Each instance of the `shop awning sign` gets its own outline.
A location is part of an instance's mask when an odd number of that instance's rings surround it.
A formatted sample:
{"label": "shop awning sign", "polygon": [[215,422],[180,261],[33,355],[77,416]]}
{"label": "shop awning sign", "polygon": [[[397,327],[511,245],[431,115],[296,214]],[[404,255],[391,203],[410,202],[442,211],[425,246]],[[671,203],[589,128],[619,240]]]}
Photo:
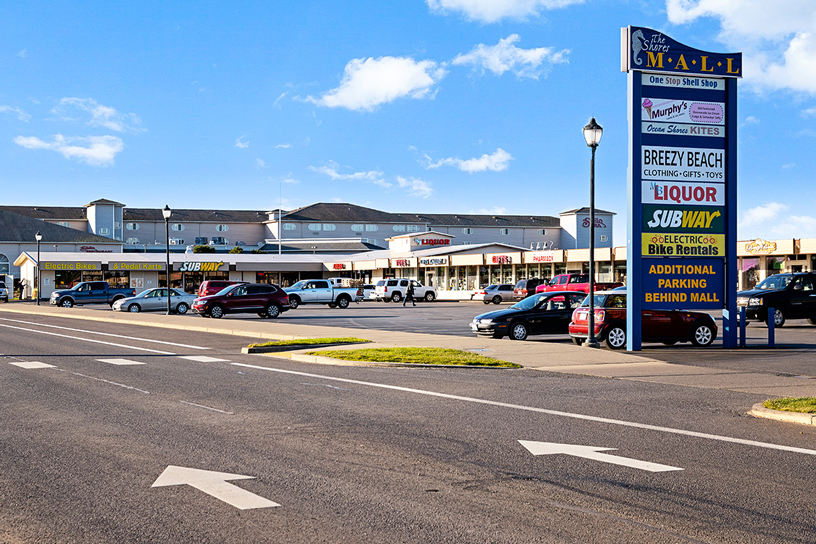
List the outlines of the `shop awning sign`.
{"label": "shop awning sign", "polygon": [[176,263],[177,270],[181,272],[212,272],[219,271],[224,264],[224,261],[212,262],[186,261],[180,265]]}

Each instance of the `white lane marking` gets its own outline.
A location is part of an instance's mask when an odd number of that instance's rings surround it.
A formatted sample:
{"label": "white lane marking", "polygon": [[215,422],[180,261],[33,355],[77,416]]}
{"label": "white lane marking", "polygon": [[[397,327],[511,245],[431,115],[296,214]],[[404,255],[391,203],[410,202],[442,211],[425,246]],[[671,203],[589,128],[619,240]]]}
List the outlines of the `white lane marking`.
{"label": "white lane marking", "polygon": [[95,343],[130,349],[134,350],[143,351],[165,355],[177,355],[174,353],[161,351],[113,343],[97,340],[66,335],[31,329],[2,324],[0,324],[1,327],[25,331],[40,334],[54,336]]}
{"label": "white lane marking", "polygon": [[103,379],[74,372],[70,372],[71,374],[82,377],[120,387],[130,390],[132,390],[149,395],[151,393],[148,391],[142,390],[135,387]]}
{"label": "white lane marking", "polygon": [[208,350],[212,348],[196,346],[157,340],[151,339],[124,336],[119,334],[107,333],[64,327],[53,325],[49,325],[32,322],[28,322],[4,318],[0,318],[0,320],[29,325],[52,328],[76,332],[80,332],[105,336],[110,336],[118,338],[154,343],[164,344],[174,346],[200,350]]}
{"label": "white lane marking", "polygon": [[147,363],[118,358],[113,359],[97,359],[97,361],[101,362],[120,366],[133,365],[143,365]]}
{"label": "white lane marking", "polygon": [[301,385],[315,386],[326,387],[330,388],[344,391],[348,391],[349,389],[342,388],[334,386],[327,384],[321,384],[305,383],[301,383]]}
{"label": "white lane marking", "polygon": [[40,362],[14,362],[9,364],[16,366],[26,369],[54,368],[54,365],[52,365]]}
{"label": "white lane marking", "polygon": [[682,468],[665,465],[623,457],[600,453],[604,451],[613,451],[617,448],[607,448],[568,444],[541,442],[518,440],[518,442],[535,456],[544,455],[554,455],[561,454],[584,458],[592,460],[634,468],[651,472],[682,471]]}
{"label": "white lane marking", "polygon": [[180,402],[189,405],[202,408],[213,411],[229,415],[234,415],[234,413],[233,412],[229,412],[214,408],[190,402],[184,401],[178,401]]}
{"label": "white lane marking", "polygon": [[253,479],[255,477],[174,466],[168,466],[158,478],[150,487],[156,487],[180,485],[189,485],[241,510],[270,507],[276,507],[281,505],[226,482],[230,480],[245,479]]}
{"label": "white lane marking", "polygon": [[229,362],[229,360],[212,357],[206,356],[180,356],[180,358],[197,362]]}
{"label": "white lane marking", "polygon": [[232,363],[232,365],[261,370],[335,381],[394,390],[449,399],[508,408],[596,422],[668,433],[769,449],[785,451],[810,455],[816,455],[816,450],[800,448],[698,432],[613,419],[507,403],[467,397],[377,383],[319,375],[315,374],[271,368],[240,363]]}

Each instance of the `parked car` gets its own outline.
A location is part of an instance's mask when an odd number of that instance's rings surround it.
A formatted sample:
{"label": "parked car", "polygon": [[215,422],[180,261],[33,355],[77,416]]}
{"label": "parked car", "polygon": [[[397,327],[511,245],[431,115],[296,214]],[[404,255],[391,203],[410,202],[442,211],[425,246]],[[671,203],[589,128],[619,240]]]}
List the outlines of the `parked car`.
{"label": "parked car", "polygon": [[201,297],[213,295],[227,287],[248,282],[228,280],[205,280],[200,285],[197,292],[198,296]]}
{"label": "parked car", "polygon": [[490,304],[492,301],[495,305],[505,301],[512,301],[514,294],[514,286],[511,284],[494,284],[474,292],[471,297],[472,300],[482,301],[486,304]]}
{"label": "parked car", "polygon": [[[710,346],[716,338],[718,330],[714,319],[708,313],[680,310],[642,310],[641,327],[641,342],[659,342],[670,345],[680,342],[690,342],[696,346]],[[594,297],[594,336],[600,342],[605,342],[610,349],[623,349],[626,345],[626,309],[627,293],[622,291],[597,292]],[[588,296],[579,308],[574,311],[569,326],[569,333],[576,345],[584,344],[588,335],[588,328],[589,301]]]}
{"label": "parked car", "polygon": [[[151,288],[143,291],[135,296],[117,300],[112,306],[113,311],[124,311],[135,313],[146,311],[167,311],[168,291],[166,288]],[[170,307],[171,311],[179,314],[186,314],[197,297],[194,295],[185,293],[176,289],[170,289]]]}
{"label": "parked car", "polygon": [[521,300],[536,293],[536,288],[540,285],[547,283],[547,279],[535,278],[519,280],[515,286],[513,292],[513,296],[515,300]]}
{"label": "parked car", "polygon": [[[561,274],[554,277],[547,283],[543,283],[536,288],[536,293],[551,291],[580,291],[587,295],[589,291],[589,274]],[[593,282],[593,288],[594,292],[607,291],[623,285],[621,282]]]}
{"label": "parked car", "polygon": [[9,298],[9,293],[7,288],[5,282],[0,282],[0,300],[3,300],[4,302],[8,302]]}
{"label": "parked car", "polygon": [[358,302],[362,299],[359,287],[343,287],[344,282],[348,286],[348,280],[343,278],[329,278],[327,279],[311,279],[298,281],[290,287],[284,289],[289,298],[289,305],[292,310],[303,304],[326,304],[331,308],[347,308],[351,302]]}
{"label": "parked car", "polygon": [[436,292],[434,288],[429,286],[424,286],[418,281],[399,278],[378,281],[375,288],[375,300],[389,302],[387,301],[400,302],[405,297],[405,293],[409,282],[410,281],[414,289],[414,298],[417,300],[424,300],[428,302],[435,300],[436,296]]}
{"label": "parked car", "polygon": [[241,283],[227,288],[214,295],[196,298],[192,306],[193,311],[205,317],[220,318],[229,313],[257,313],[260,317],[277,318],[281,313],[290,310],[288,295],[278,286],[270,284]]}
{"label": "parked car", "polygon": [[373,299],[372,295],[374,294],[375,289],[375,285],[371,284],[364,284],[359,287],[362,289],[362,296],[363,300],[369,300]]}
{"label": "parked car", "polygon": [[746,307],[746,319],[767,322],[769,308],[774,308],[773,320],[775,327],[782,327],[787,319],[798,318],[806,318],[810,324],[816,325],[816,274],[810,273],[773,274],[761,282],[752,290],[741,291],[737,293],[737,307]]}
{"label": "parked car", "polygon": [[478,335],[488,335],[498,339],[506,335],[515,340],[524,340],[530,335],[560,333],[567,334],[573,310],[580,306],[584,298],[583,293],[569,292],[551,292],[528,297],[518,302],[509,308],[479,315],[474,318],[470,325],[472,331]]}
{"label": "parked car", "polygon": [[135,288],[118,288],[110,287],[106,281],[92,281],[79,283],[70,289],[61,289],[52,292],[50,298],[50,304],[68,308],[72,307],[75,305],[99,303],[106,303],[112,306],[117,301],[124,298],[135,295]]}

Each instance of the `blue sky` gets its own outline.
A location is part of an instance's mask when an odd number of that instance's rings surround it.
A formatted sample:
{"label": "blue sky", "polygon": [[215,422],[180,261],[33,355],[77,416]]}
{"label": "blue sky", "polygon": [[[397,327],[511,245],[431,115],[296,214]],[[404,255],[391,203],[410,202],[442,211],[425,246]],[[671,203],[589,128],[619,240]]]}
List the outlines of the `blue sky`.
{"label": "blue sky", "polygon": [[0,9],[0,202],[10,205],[80,205],[105,197],[133,207],[260,209],[293,208],[321,201],[348,202],[394,212],[552,214],[589,204],[589,158],[580,130],[593,115],[605,130],[596,158],[596,207],[617,212],[614,244],[625,245],[627,144],[626,75],[620,72],[620,27],[631,25],[655,28],[692,47],[717,52],[743,51],[745,76],[739,88],[739,239],[816,237],[816,1],[776,0],[770,14],[767,0],[316,0],[247,2],[6,2]]}

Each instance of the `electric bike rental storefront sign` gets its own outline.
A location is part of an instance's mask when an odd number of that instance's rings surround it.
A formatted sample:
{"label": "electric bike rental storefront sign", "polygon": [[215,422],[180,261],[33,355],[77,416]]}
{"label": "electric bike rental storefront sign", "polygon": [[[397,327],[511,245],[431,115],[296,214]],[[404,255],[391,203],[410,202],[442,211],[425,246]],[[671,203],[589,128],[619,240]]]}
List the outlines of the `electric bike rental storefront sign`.
{"label": "electric bike rental storefront sign", "polygon": [[628,73],[628,109],[630,139],[629,180],[629,208],[627,265],[630,289],[627,313],[627,350],[639,350],[641,341],[641,311],[652,309],[723,310],[723,347],[736,347],[736,315],[736,194],[736,132],[737,78],[742,77],[741,53],[721,54],[692,49],[653,29],[638,27],[622,28],[622,71]]}

